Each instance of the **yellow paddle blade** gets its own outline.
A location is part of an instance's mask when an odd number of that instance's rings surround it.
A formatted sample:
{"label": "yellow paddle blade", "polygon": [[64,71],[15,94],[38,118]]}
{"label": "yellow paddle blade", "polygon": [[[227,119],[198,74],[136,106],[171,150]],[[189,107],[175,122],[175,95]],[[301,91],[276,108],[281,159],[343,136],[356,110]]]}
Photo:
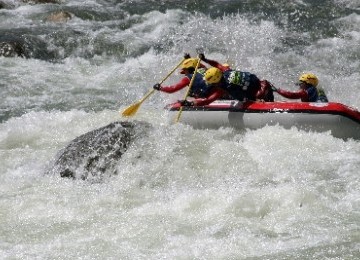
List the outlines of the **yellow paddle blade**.
{"label": "yellow paddle blade", "polygon": [[143,102],[155,92],[155,89],[153,89],[147,93],[142,99],[135,103],[131,105],[122,112],[122,116],[129,117],[134,116],[139,108]]}
{"label": "yellow paddle blade", "polygon": [[126,117],[130,117],[135,115],[141,104],[141,102],[136,102],[138,103],[135,103],[131,105],[122,111],[122,116]]}
{"label": "yellow paddle blade", "polygon": [[[155,89],[151,89],[141,100],[128,107],[122,112],[122,116],[126,117],[130,117],[135,115],[137,111],[143,102],[155,92]],[[180,63],[175,66],[172,70],[159,84],[162,84],[177,68],[182,64],[185,59],[185,57]]]}

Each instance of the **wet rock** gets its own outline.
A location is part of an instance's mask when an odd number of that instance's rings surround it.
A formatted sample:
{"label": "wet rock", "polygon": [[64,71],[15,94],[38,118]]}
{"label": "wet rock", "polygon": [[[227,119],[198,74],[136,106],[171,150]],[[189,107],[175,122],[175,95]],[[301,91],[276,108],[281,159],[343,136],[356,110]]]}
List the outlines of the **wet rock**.
{"label": "wet rock", "polygon": [[62,22],[66,22],[72,19],[72,14],[66,11],[56,11],[58,12],[54,12],[45,18],[45,21],[50,22],[56,22],[60,23]]}
{"label": "wet rock", "polygon": [[76,138],[72,141],[63,149],[58,153],[57,158],[48,173],[54,174],[58,174],[62,177],[66,177],[70,178],[88,180],[95,182],[101,181],[106,176],[116,174],[116,168],[118,161],[135,139],[146,134],[150,128],[150,124],[138,121],[132,122],[115,122],[101,128],[89,132]]}
{"label": "wet rock", "polygon": [[1,1],[0,2],[0,9],[5,9],[9,8],[7,7],[6,3],[5,3]]}
{"label": "wet rock", "polygon": [[15,3],[11,1],[0,1],[0,9],[14,9],[15,7]]}
{"label": "wet rock", "polygon": [[49,51],[47,47],[47,43],[37,36],[24,34],[21,30],[17,31],[13,29],[11,33],[10,30],[4,30],[2,34],[0,34],[0,56],[11,57],[16,57],[33,58],[45,60],[54,60],[57,54],[53,51]]}
{"label": "wet rock", "polygon": [[13,41],[9,40],[11,41],[0,41],[0,56],[9,57],[17,57],[15,56],[23,57],[27,57],[27,56],[24,45],[22,42],[17,41]]}
{"label": "wet rock", "polygon": [[58,0],[22,0],[22,2],[32,4],[44,4],[49,3],[58,4],[62,1]]}

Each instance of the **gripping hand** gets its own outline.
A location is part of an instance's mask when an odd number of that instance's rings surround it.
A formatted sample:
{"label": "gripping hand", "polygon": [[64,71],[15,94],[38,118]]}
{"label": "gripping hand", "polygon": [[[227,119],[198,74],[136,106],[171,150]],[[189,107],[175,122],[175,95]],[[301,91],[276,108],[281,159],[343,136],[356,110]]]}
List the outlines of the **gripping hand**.
{"label": "gripping hand", "polygon": [[191,58],[191,57],[189,53],[185,53],[184,55],[184,59],[188,59]]}
{"label": "gripping hand", "polygon": [[158,83],[157,83],[153,86],[153,90],[154,89],[159,91],[161,89],[161,85]]}
{"label": "gripping hand", "polygon": [[277,92],[278,90],[274,85],[270,84],[271,88],[273,92]]}
{"label": "gripping hand", "polygon": [[206,59],[204,53],[199,53],[198,55],[201,60],[206,61]]}
{"label": "gripping hand", "polygon": [[179,100],[179,102],[181,105],[182,106],[194,106],[194,102],[186,100]]}

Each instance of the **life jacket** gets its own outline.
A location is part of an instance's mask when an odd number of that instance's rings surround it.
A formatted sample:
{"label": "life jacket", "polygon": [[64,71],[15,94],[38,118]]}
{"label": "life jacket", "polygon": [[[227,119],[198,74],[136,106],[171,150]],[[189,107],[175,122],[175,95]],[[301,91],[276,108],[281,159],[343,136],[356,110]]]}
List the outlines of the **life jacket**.
{"label": "life jacket", "polygon": [[312,87],[309,87],[305,90],[308,94],[308,98],[307,102],[317,102],[318,100],[318,92],[316,88],[317,87],[310,86]]}
{"label": "life jacket", "polygon": [[317,87],[318,98],[317,102],[326,102],[324,103],[328,102],[328,99],[323,88],[319,87]]}
{"label": "life jacket", "polygon": [[[197,72],[194,79],[192,86],[189,93],[189,96],[197,98],[205,98],[208,94],[210,90],[210,89],[203,78],[204,77],[205,69],[200,68]],[[191,82],[191,80],[193,76],[193,74],[185,74],[185,76],[189,78]]]}
{"label": "life jacket", "polygon": [[241,101],[245,98],[249,100],[256,100],[256,94],[260,87],[260,81],[257,76],[248,72],[244,72],[232,70],[228,70],[223,73],[223,78],[220,84],[219,83],[219,87],[227,91],[232,97]]}

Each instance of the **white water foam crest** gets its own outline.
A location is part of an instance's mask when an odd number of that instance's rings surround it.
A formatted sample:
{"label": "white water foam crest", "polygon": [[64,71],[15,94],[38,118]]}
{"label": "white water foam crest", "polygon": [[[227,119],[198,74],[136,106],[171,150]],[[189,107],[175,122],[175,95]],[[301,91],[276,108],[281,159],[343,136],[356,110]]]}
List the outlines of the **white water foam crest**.
{"label": "white water foam crest", "polygon": [[360,15],[352,14],[348,16],[337,20],[337,22],[341,28],[343,28],[342,34],[336,37],[321,39],[310,46],[306,49],[306,54],[299,65],[303,67],[308,63],[308,71],[311,71],[317,74],[320,80],[319,84],[327,90],[328,98],[333,101],[344,103],[359,109],[360,107],[360,102],[356,95],[352,95],[351,93],[357,93],[360,89],[358,82],[360,77],[360,62],[357,57],[360,51],[360,47],[358,43],[360,39],[360,33],[358,29],[360,24]]}
{"label": "white water foam crest", "polygon": [[[298,248],[298,244],[326,243],[330,240],[335,243],[342,240],[347,233],[342,230],[336,238],[330,234],[339,228],[331,224],[326,225],[327,232],[315,229],[322,226],[327,214],[334,214],[334,210],[330,205],[338,202],[343,209],[352,210],[341,205],[342,197],[350,191],[327,189],[326,182],[348,183],[341,176],[328,169],[321,169],[317,167],[321,160],[328,160],[334,156],[338,159],[331,165],[337,169],[337,163],[345,163],[337,156],[339,144],[348,150],[355,147],[354,155],[358,153],[358,143],[350,141],[345,143],[326,134],[313,135],[293,129],[289,131],[278,127],[271,127],[249,132],[242,137],[228,129],[221,134],[210,131],[196,131],[195,136],[193,131],[186,127],[165,129],[157,129],[163,134],[155,133],[151,140],[161,135],[162,140],[141,143],[139,147],[134,147],[125,154],[119,167],[120,173],[115,179],[126,201],[130,200],[134,208],[129,212],[142,221],[153,224],[141,227],[140,233],[151,233],[156,231],[158,235],[153,245],[158,248],[158,255],[174,247],[175,243],[179,243],[191,249],[191,255],[202,252],[207,248],[214,248],[208,252],[209,256],[214,254],[221,255],[238,252],[236,248],[241,248],[244,255],[268,254],[276,250],[288,250]],[[259,158],[268,151],[261,151],[262,146],[267,147],[271,146],[279,152],[280,160],[273,155],[268,155],[274,160],[264,161],[268,166],[268,171],[264,173],[259,165],[264,162]],[[292,149],[291,145],[284,148],[284,135],[294,141],[303,145],[304,150]],[[299,233],[299,240],[288,243],[279,243],[278,239],[287,237],[291,233]],[[303,169],[294,167],[294,157],[299,157],[308,162]],[[325,214],[324,218],[313,219],[313,215],[320,211]],[[290,165],[283,169],[277,167],[281,161]],[[233,136],[234,143],[219,137]],[[240,235],[246,237],[246,241],[235,241]],[[135,162],[135,158],[142,158],[143,166]],[[225,161],[235,155],[239,160]],[[275,129],[279,134],[268,138]],[[345,214],[337,216],[337,221],[341,221]],[[309,237],[308,242],[302,241],[300,237]],[[303,143],[304,137],[309,138],[309,143]],[[193,165],[191,160],[197,160],[197,164]],[[205,164],[200,163],[208,156]],[[225,251],[222,246],[230,245]],[[313,143],[313,148],[305,146]],[[294,172],[288,171],[291,167]],[[354,188],[352,192],[358,193]]]}
{"label": "white water foam crest", "polygon": [[[342,241],[351,232],[351,226],[342,225],[351,211],[357,207],[358,185],[349,183],[349,179],[355,181],[354,169],[359,163],[359,143],[354,141],[345,142],[326,134],[310,134],[293,129],[287,130],[275,126],[242,133],[229,129],[203,131],[180,125],[166,126],[155,124],[155,129],[144,139],[140,139],[123,156],[118,165],[119,174],[100,184],[90,185],[86,182],[76,181],[25,173],[35,164],[27,163],[16,169],[22,173],[18,177],[11,172],[13,179],[23,178],[21,182],[5,178],[6,195],[16,194],[11,209],[7,214],[5,225],[12,228],[3,230],[8,234],[8,241],[15,241],[17,246],[7,249],[6,254],[35,254],[39,256],[89,256],[97,252],[113,255],[139,255],[139,251],[146,251],[148,257],[153,258],[169,255],[191,257],[204,254],[211,258],[217,256],[257,256],[298,249],[300,245],[308,247]],[[33,136],[32,130],[39,127],[48,132],[48,145],[57,147],[59,140],[69,139],[110,119],[115,115],[106,113],[92,115],[70,111],[65,113],[26,115],[17,120],[9,120],[3,127],[15,130],[25,123],[30,125],[29,131],[25,129],[25,135]],[[304,159],[308,164],[299,162],[304,168],[294,166],[294,158]],[[50,139],[56,129],[65,135],[60,138]],[[75,246],[73,241],[81,241],[82,246]],[[22,240],[15,235],[21,230]],[[332,165],[333,169],[327,169],[328,161]],[[188,248],[185,252],[178,245]],[[327,225],[330,214],[332,222]],[[34,238],[34,228],[38,234]],[[152,114],[146,113],[149,120]],[[29,160],[36,160],[26,155]],[[342,177],[345,172],[348,177]],[[66,252],[60,249],[66,247]]]}
{"label": "white water foam crest", "polygon": [[[232,63],[233,67],[239,67],[249,70],[262,70],[271,64],[271,60],[268,57],[279,43],[282,33],[272,22],[262,21],[259,23],[252,23],[240,15],[228,15],[218,19],[214,20],[207,16],[200,14],[190,16],[183,25],[179,26],[174,34],[168,36],[176,44],[173,48],[173,52],[181,50],[184,52],[191,52],[195,57],[196,53],[195,49],[200,47],[211,57]],[[262,59],[260,62],[260,56]]]}
{"label": "white water foam crest", "polygon": [[356,10],[360,10],[360,2],[356,0],[334,0],[335,3],[341,4],[345,4],[347,8],[356,9]]}

